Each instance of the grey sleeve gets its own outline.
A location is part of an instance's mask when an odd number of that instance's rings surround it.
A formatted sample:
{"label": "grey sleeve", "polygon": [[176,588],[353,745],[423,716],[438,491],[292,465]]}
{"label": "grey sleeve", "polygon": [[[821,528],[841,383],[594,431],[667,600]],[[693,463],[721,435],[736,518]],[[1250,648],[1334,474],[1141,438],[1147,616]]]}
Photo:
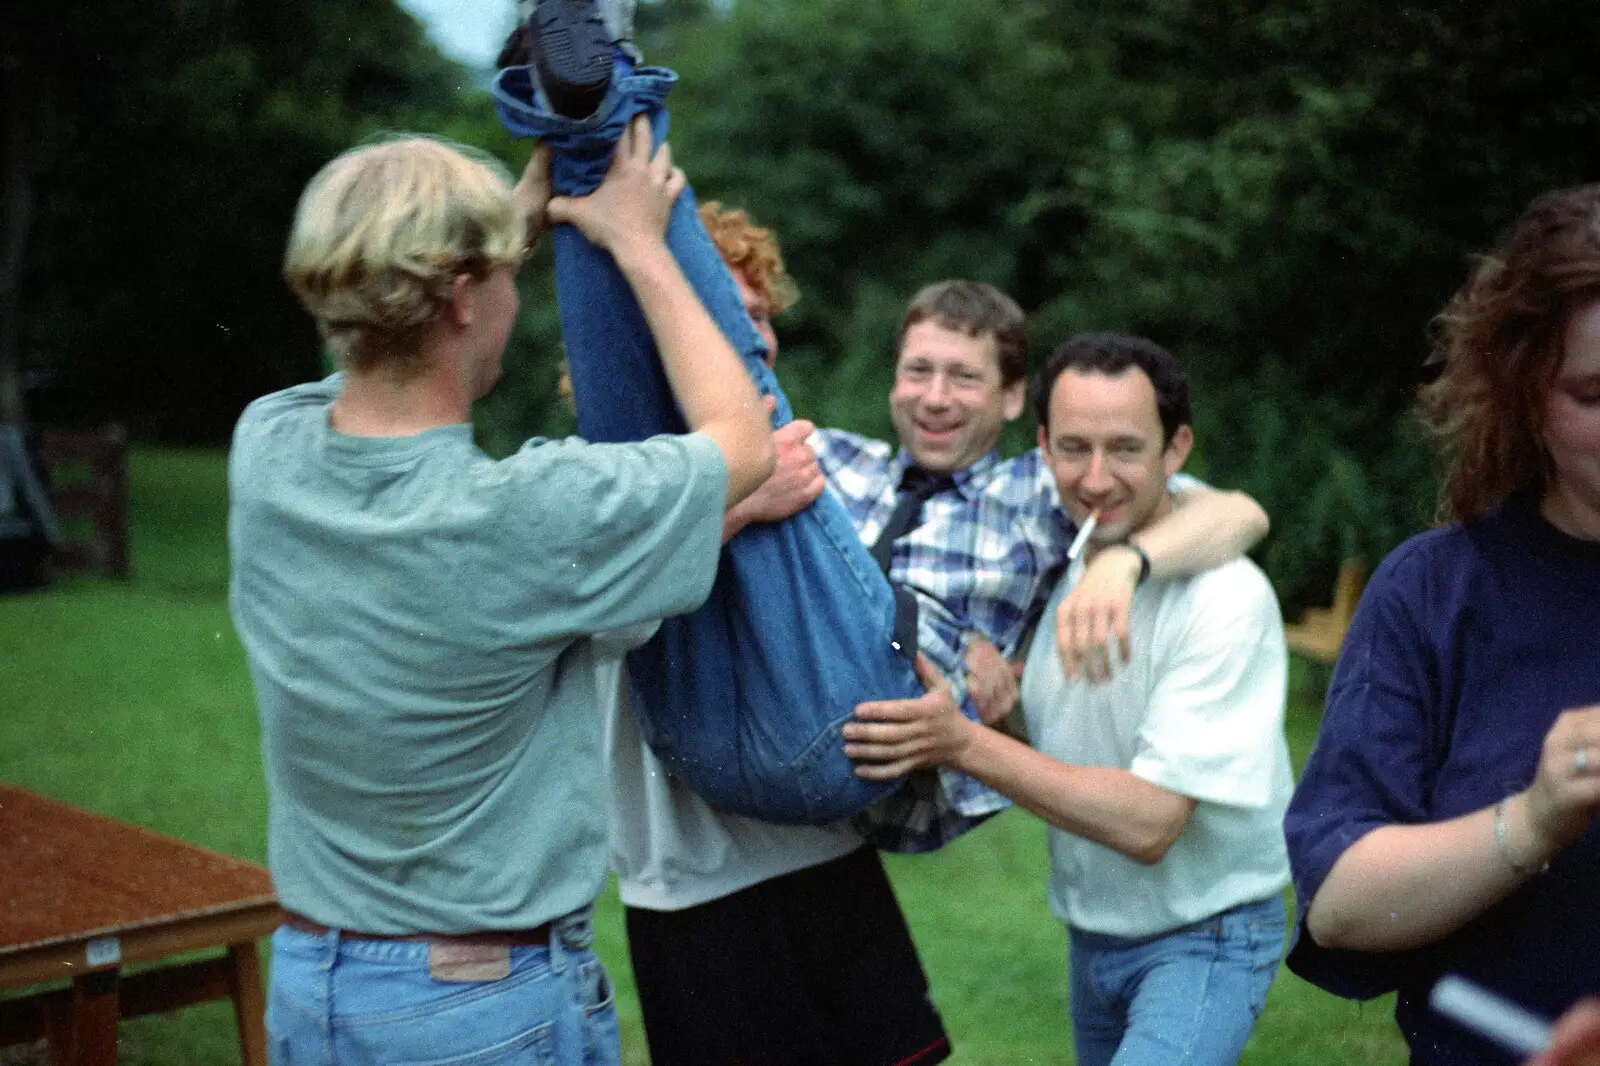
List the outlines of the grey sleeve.
{"label": "grey sleeve", "polygon": [[574,440],[533,443],[508,460],[512,479],[502,527],[506,576],[525,592],[535,639],[590,635],[693,611],[708,597],[719,561],[728,472],[721,451],[707,436],[691,435],[657,437],[641,443],[596,445]]}

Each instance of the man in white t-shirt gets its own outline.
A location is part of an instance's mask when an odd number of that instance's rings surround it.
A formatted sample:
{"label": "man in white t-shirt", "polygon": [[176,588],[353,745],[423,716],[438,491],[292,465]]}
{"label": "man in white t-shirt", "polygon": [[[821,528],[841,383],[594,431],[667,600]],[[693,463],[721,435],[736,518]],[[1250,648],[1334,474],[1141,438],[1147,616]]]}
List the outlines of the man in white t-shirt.
{"label": "man in white t-shirt", "polygon": [[[1150,1066],[1178,1061],[1209,1066],[1236,1063],[1265,999],[1285,942],[1282,891],[1290,879],[1281,822],[1293,785],[1283,731],[1287,659],[1276,599],[1260,569],[1242,558],[1190,577],[1143,583],[1132,601],[1128,636],[1144,653],[1121,665],[1103,685],[1067,677],[1048,626],[1036,635],[1028,656],[1021,697],[1032,747],[969,722],[930,672],[928,697],[866,705],[846,730],[847,751],[873,780],[943,763],[974,777],[1051,823],[1049,901],[1070,930],[1072,1015],[1079,1066]],[[1042,450],[1073,520],[1094,525],[1086,555],[1125,541],[1172,510],[1168,479],[1181,468],[1193,444],[1187,383],[1169,352],[1142,338],[1097,333],[1073,338],[1058,349],[1038,375],[1034,397]],[[1055,604],[1070,593],[1087,560],[1078,560],[1055,590]]]}

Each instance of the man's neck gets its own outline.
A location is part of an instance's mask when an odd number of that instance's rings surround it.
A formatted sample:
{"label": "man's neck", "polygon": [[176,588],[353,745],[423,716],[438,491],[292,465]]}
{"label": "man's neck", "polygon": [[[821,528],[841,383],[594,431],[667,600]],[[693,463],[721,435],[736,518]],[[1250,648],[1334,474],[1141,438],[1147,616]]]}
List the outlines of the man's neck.
{"label": "man's neck", "polygon": [[[948,476],[959,481],[963,481],[974,473],[972,472],[998,456],[995,448],[991,448],[977,459],[966,465],[952,470],[944,471],[937,475],[929,476]],[[901,460],[901,474],[914,469],[926,473],[930,473],[919,465],[908,449],[898,445],[895,455]],[[891,463],[895,460],[891,457]]]}
{"label": "man's neck", "polygon": [[416,435],[431,429],[469,422],[471,400],[456,377],[437,361],[432,361],[416,374],[402,377],[386,366],[363,372],[347,371],[341,391],[330,412],[330,423],[333,429],[346,435],[364,437],[400,437]]}

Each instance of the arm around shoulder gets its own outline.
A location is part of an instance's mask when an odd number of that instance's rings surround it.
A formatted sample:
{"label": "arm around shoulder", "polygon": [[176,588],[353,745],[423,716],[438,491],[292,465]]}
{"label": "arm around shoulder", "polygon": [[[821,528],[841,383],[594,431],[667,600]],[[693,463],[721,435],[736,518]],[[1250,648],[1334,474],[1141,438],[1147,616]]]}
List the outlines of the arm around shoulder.
{"label": "arm around shoulder", "polygon": [[1270,521],[1264,509],[1250,496],[1242,492],[1217,490],[1196,481],[1186,483],[1174,496],[1174,506],[1170,514],[1142,530],[1133,538],[1150,559],[1152,578],[1163,579],[1203,572],[1239,557],[1259,543],[1269,531]]}

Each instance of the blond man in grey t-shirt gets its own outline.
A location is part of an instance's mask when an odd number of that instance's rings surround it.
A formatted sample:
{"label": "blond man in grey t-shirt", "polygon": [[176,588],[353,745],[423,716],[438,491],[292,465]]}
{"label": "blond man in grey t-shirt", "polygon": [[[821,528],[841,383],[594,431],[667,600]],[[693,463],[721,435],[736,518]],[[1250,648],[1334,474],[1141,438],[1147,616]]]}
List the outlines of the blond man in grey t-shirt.
{"label": "blond man in grey t-shirt", "polygon": [[[716,568],[723,514],[772,472],[774,445],[754,387],[668,253],[662,233],[684,179],[641,122],[624,135],[605,183],[584,199],[549,199],[545,155],[537,151],[517,186],[493,159],[428,138],[398,138],[354,150],[329,163],[307,186],[296,215],[284,271],[344,372],[256,400],[239,420],[230,463],[231,603],[259,702],[269,800],[269,864],[288,919],[275,936],[268,1019],[274,1062],[506,1061],[525,1054],[556,1063],[617,1063],[620,1054],[608,983],[589,946],[587,911],[604,882],[607,837],[592,635],[694,609],[708,594]],[[469,406],[493,387],[519,302],[514,276],[547,212],[609,253],[641,304],[691,432],[637,444],[532,441],[499,463],[473,446]]]}

